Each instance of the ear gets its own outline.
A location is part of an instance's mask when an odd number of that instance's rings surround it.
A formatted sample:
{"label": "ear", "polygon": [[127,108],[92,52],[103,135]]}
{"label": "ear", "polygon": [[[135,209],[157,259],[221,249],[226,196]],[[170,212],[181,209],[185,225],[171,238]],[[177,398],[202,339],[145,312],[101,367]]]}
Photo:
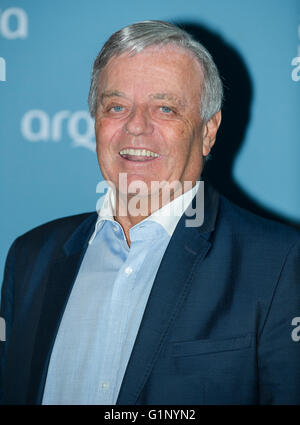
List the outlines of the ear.
{"label": "ear", "polygon": [[204,128],[203,139],[202,152],[203,156],[207,156],[210,152],[211,149],[214,144],[216,139],[216,135],[221,122],[221,110],[218,111],[218,112],[211,117],[209,121],[205,124]]}

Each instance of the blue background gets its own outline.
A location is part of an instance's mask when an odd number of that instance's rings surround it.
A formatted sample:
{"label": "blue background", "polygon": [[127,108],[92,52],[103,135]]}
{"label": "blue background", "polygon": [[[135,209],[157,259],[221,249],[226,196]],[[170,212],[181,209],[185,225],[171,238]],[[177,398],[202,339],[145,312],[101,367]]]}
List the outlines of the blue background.
{"label": "blue background", "polygon": [[[159,19],[175,22],[191,22],[202,25],[219,36],[236,51],[244,63],[251,79],[253,94],[251,105],[251,113],[244,139],[235,157],[232,173],[236,185],[249,197],[263,207],[294,223],[300,223],[299,159],[300,155],[299,131],[300,93],[300,81],[293,81],[291,60],[300,54],[300,0],[294,0],[205,0],[140,1],[64,0],[37,0],[17,1],[0,0],[0,56],[6,60],[6,81],[0,81],[0,177],[1,215],[0,268],[1,275],[8,247],[17,236],[44,222],[63,216],[94,210],[99,196],[96,192],[96,185],[102,178],[98,166],[95,153],[92,149],[94,139],[89,136],[87,146],[77,146],[68,127],[71,115],[79,111],[88,111],[87,101],[92,63],[103,43],[113,32],[128,24],[145,19]],[[27,140],[21,129],[22,120],[29,110],[43,110],[50,123],[59,111],[69,110],[69,118],[62,121],[61,134],[55,142],[51,130],[45,140],[33,141]],[[7,39],[1,27],[1,17],[6,9],[16,7],[23,9],[28,19],[28,33],[25,38]],[[86,120],[79,120],[76,132],[84,135],[88,129]],[[17,28],[18,22],[13,16],[9,23],[12,32]],[[32,123],[32,132],[40,133],[37,121]]]}

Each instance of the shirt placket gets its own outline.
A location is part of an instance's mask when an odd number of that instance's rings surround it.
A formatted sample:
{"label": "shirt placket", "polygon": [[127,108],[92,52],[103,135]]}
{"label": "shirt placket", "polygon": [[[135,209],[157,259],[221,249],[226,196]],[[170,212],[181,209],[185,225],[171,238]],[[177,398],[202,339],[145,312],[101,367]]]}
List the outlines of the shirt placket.
{"label": "shirt placket", "polygon": [[132,259],[132,255],[129,254],[126,261],[121,268],[113,285],[113,290],[111,296],[108,321],[107,340],[104,347],[105,351],[104,357],[105,361],[102,368],[100,388],[101,394],[101,398],[105,404],[114,404],[115,400],[116,388],[117,372],[120,366],[122,350],[126,339],[126,331],[130,306],[130,292],[136,276],[131,259]]}

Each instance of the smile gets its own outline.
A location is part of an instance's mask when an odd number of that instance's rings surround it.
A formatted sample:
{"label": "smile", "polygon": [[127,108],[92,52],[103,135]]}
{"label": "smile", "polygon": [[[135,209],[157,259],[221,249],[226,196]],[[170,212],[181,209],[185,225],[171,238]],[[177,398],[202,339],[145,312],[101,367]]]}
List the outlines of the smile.
{"label": "smile", "polygon": [[160,156],[156,153],[149,150],[143,149],[124,149],[119,152],[119,153],[122,157],[128,160],[135,161],[147,161],[158,157]]}

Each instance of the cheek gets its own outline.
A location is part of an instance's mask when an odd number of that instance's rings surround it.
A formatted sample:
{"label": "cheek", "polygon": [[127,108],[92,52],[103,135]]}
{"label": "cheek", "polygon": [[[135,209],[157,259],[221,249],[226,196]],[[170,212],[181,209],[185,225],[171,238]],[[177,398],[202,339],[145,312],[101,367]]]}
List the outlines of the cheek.
{"label": "cheek", "polygon": [[95,127],[95,131],[97,143],[97,145],[105,147],[107,147],[111,146],[111,142],[120,135],[122,128],[122,126],[120,122],[116,120],[111,120],[104,118],[100,118],[102,119],[99,119],[96,126]]}
{"label": "cheek", "polygon": [[167,143],[170,151],[174,156],[187,154],[190,150],[194,137],[194,133],[193,126],[188,122],[179,122],[174,124],[163,130],[164,135],[164,139]]}
{"label": "cheek", "polygon": [[95,126],[96,144],[96,149],[98,161],[102,172],[105,178],[108,178],[107,173],[112,166],[112,155],[110,154],[111,146],[111,141],[113,130],[110,125],[103,120],[99,120]]}

